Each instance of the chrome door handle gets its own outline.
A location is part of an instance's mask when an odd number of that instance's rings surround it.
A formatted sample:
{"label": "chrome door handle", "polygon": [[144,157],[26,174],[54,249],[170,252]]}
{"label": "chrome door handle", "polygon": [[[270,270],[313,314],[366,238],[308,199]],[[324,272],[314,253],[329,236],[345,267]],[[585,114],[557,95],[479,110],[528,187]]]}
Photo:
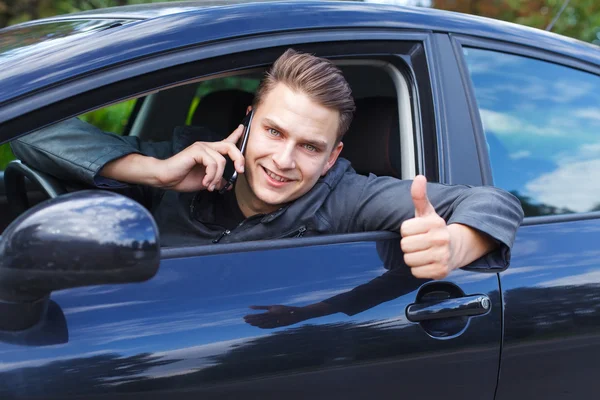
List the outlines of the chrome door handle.
{"label": "chrome door handle", "polygon": [[491,302],[488,296],[484,295],[472,295],[456,298],[446,299],[438,301],[411,304],[407,307],[406,312],[407,319],[412,322],[420,322],[430,320],[440,319],[463,316],[473,316],[482,315],[488,312],[491,308]]}

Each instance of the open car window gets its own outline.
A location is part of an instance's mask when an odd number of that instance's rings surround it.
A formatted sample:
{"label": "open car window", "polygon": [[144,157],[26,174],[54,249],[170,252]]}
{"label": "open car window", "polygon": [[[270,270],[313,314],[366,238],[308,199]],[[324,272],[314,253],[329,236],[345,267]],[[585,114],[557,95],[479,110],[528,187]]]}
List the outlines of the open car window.
{"label": "open car window", "polygon": [[[243,118],[264,73],[264,68],[255,68],[250,70],[215,75],[188,83],[159,90],[138,98],[128,99],[79,115],[78,119],[92,125],[102,131],[116,134],[127,140],[147,143],[170,142],[178,127],[202,127],[224,138],[235,129]],[[344,150],[340,156],[349,159],[357,172],[366,175],[373,173],[379,176],[393,176],[397,178],[410,178],[415,175],[414,132],[413,111],[408,80],[396,66],[388,62],[379,60],[335,60],[351,86],[357,109],[351,128],[344,138]],[[28,208],[45,199],[36,187],[30,187],[27,192]],[[66,186],[67,192],[95,188],[88,184],[68,182]],[[123,191],[119,185],[110,182],[102,187],[130,196],[132,191]],[[139,201],[152,212],[152,202]],[[98,156],[94,155],[88,162],[96,162]],[[3,231],[9,220],[0,227]],[[381,140],[374,139],[378,134]],[[8,145],[3,146],[10,152]]]}

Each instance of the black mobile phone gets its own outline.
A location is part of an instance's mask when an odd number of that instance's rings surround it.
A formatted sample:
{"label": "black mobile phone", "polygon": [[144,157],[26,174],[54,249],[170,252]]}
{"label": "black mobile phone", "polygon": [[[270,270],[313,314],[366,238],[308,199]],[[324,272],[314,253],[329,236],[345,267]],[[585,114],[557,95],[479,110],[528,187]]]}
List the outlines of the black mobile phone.
{"label": "black mobile phone", "polygon": [[[236,170],[233,162],[229,156],[225,156],[226,161],[226,165],[224,170],[223,177],[226,181],[226,183],[219,193],[223,193],[229,189],[235,182],[237,178],[238,174]],[[245,117],[242,121],[242,125],[244,126],[244,132],[242,136],[240,148],[242,155],[244,154],[247,143],[252,121],[253,115],[253,110],[251,110]]]}

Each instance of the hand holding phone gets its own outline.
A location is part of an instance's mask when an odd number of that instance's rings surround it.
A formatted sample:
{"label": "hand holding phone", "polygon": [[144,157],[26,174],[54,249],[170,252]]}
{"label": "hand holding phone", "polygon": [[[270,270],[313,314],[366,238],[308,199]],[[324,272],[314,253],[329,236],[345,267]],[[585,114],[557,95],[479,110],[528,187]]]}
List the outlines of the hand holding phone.
{"label": "hand holding phone", "polygon": [[[226,161],[225,170],[224,168],[223,178],[226,182],[219,192],[223,193],[229,189],[235,182],[237,178],[238,174],[234,167],[234,163],[229,156],[225,156]],[[253,110],[251,110],[245,117],[242,122],[242,124],[244,127],[244,132],[242,136],[240,148],[240,152],[244,155],[247,143],[253,117]]]}

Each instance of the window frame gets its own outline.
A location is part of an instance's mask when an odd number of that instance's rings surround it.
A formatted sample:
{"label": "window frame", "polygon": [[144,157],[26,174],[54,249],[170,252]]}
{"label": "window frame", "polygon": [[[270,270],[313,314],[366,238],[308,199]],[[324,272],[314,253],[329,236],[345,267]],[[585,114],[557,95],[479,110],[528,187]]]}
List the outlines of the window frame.
{"label": "window frame", "polygon": [[[485,135],[474,88],[463,51],[464,47],[473,48],[529,58],[593,74],[600,79],[600,65],[593,64],[567,55],[538,48],[530,47],[513,43],[462,35],[449,34],[460,71],[461,76],[467,97],[471,118],[474,122],[473,127],[479,155],[486,162],[482,164],[482,176],[484,184],[493,186],[492,168],[487,148]],[[528,216],[524,218],[522,226],[585,220],[600,218],[600,211],[541,216]]]}
{"label": "window frame", "polygon": [[[435,135],[434,107],[432,89],[433,83],[430,76],[432,53],[429,33],[396,31],[392,30],[361,30],[359,38],[354,30],[329,30],[321,32],[312,31],[301,34],[274,34],[267,37],[247,38],[191,48],[174,53],[158,55],[148,59],[114,67],[43,91],[34,98],[24,99],[6,105],[0,109],[0,122],[8,116],[14,116],[0,125],[0,140],[12,140],[27,133],[86,112],[133,98],[141,98],[158,90],[191,83],[212,75],[239,69],[250,69],[253,65],[269,65],[286,47],[293,46],[299,50],[320,54],[332,60],[364,59],[391,60],[393,64],[404,69],[407,84],[410,88],[414,144],[412,151],[416,163],[415,172],[423,171],[423,124]],[[399,238],[399,232],[359,232],[319,236],[294,240],[286,239],[225,244],[217,246],[204,245],[161,249],[161,259],[207,255],[221,253],[263,250]],[[411,62],[415,58],[419,60],[421,70],[415,70]],[[415,43],[423,49],[414,55]],[[259,61],[269,59],[268,64]]]}

